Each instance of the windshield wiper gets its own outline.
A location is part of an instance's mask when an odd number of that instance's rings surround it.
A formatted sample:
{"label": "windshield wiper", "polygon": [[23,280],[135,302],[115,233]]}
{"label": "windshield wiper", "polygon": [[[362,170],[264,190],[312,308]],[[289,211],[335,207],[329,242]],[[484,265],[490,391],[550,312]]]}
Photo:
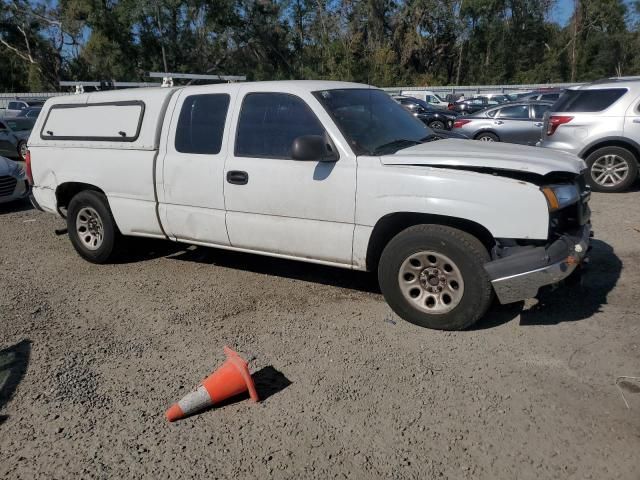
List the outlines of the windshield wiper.
{"label": "windshield wiper", "polygon": [[397,139],[392,141],[391,141],[377,147],[373,152],[374,155],[378,155],[384,153],[394,153],[401,149],[405,148],[422,143],[421,141],[405,139]]}

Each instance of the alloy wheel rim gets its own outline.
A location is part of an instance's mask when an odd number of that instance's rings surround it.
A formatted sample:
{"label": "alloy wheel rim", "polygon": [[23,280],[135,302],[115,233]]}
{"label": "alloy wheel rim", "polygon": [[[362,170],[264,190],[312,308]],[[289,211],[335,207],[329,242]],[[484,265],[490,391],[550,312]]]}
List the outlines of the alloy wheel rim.
{"label": "alloy wheel rim", "polygon": [[97,250],[102,245],[104,238],[104,228],[102,220],[97,211],[91,207],[83,207],[78,213],[76,219],[76,230],[78,237],[85,247],[91,250]]}
{"label": "alloy wheel rim", "polygon": [[431,314],[443,314],[449,312],[458,306],[464,294],[464,283],[461,272],[457,266],[449,257],[434,251],[419,251],[407,257],[400,267],[398,278],[400,289],[405,299],[420,311]]}
{"label": "alloy wheel rim", "polygon": [[24,159],[26,156],[28,148],[26,143],[21,143],[19,149],[19,153],[22,159]]}
{"label": "alloy wheel rim", "polygon": [[489,142],[494,142],[494,141],[493,137],[487,136],[483,136],[479,138],[480,141]]}
{"label": "alloy wheel rim", "polygon": [[618,185],[626,180],[629,174],[629,166],[627,161],[623,158],[615,154],[608,154],[596,159],[591,168],[591,174],[595,183],[604,187],[613,187]]}

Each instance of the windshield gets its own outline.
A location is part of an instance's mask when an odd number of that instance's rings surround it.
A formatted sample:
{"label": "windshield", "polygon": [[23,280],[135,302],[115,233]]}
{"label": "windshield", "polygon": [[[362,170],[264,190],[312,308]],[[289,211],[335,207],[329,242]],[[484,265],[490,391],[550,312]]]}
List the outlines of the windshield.
{"label": "windshield", "polygon": [[337,89],[314,92],[315,96],[331,116],[357,155],[367,154],[372,155],[380,155],[392,153],[398,150],[429,140],[434,134],[430,129],[384,92],[376,89]]}

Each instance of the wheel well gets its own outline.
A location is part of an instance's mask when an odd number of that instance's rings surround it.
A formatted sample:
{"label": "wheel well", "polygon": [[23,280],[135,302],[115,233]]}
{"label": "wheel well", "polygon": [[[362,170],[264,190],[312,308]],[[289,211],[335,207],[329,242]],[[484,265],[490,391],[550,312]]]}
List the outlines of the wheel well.
{"label": "wheel well", "polygon": [[378,262],[384,248],[392,238],[405,229],[415,225],[424,224],[435,224],[449,226],[466,232],[475,237],[490,251],[495,244],[495,240],[491,233],[483,226],[470,220],[446,216],[421,213],[404,212],[402,213],[395,213],[386,215],[379,220],[374,227],[369,241],[366,260],[367,270],[374,271],[377,269]]}
{"label": "wheel well", "polygon": [[95,191],[104,194],[104,191],[94,185],[77,182],[67,182],[57,186],[56,193],[57,206],[59,213],[64,214],[59,210],[63,209],[66,211],[70,202],[73,197],[82,191],[89,190]]}
{"label": "wheel well", "polygon": [[591,146],[581,154],[581,158],[585,159],[592,153],[597,150],[601,148],[608,147],[619,147],[624,148],[628,150],[635,156],[636,162],[640,163],[640,152],[636,146],[631,143],[625,142],[621,140],[606,140],[608,141],[601,142]]}

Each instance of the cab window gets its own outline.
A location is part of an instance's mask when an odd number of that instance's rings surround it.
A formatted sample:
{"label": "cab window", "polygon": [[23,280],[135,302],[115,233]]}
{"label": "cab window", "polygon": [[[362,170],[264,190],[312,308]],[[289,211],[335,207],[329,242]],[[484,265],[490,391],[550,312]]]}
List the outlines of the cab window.
{"label": "cab window", "polygon": [[247,157],[291,159],[291,151],[294,140],[298,137],[308,135],[323,135],[325,131],[321,123],[305,102],[299,97],[283,93],[250,93],[244,97],[237,129],[235,148],[235,155],[239,157]]}

